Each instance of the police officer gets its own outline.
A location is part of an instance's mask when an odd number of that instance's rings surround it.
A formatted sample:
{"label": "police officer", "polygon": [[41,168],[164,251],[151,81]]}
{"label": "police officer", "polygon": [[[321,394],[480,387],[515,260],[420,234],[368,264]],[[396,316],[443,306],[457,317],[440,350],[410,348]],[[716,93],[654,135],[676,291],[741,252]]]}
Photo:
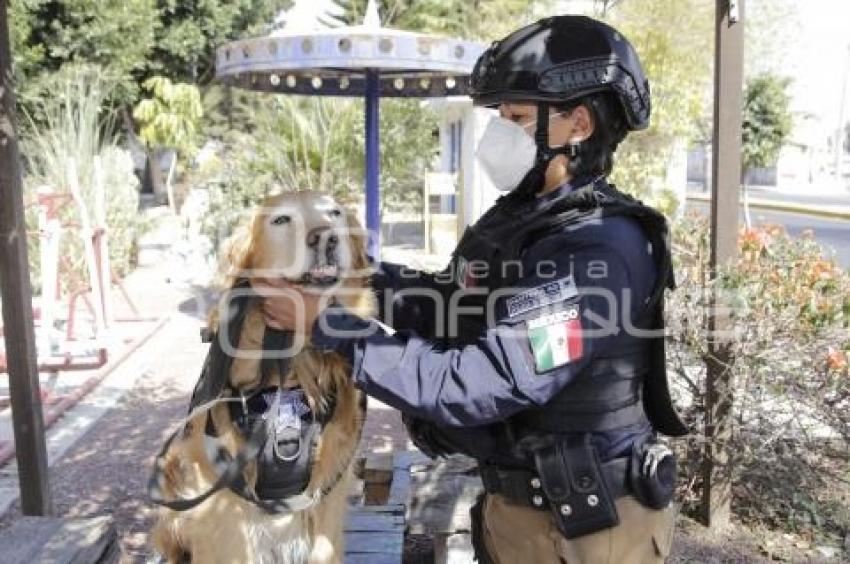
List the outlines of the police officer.
{"label": "police officer", "polygon": [[616,148],[629,131],[646,128],[650,117],[650,90],[634,48],[617,30],[587,17],[557,16],[529,25],[494,43],[480,58],[472,75],[472,97],[476,104],[500,110],[485,130],[476,154],[496,186],[508,192],[463,236],[446,271],[432,276],[384,263],[375,278],[384,318],[397,330],[394,334],[305,292],[305,316],[298,315],[289,298],[265,300],[266,321],[273,327],[299,330],[311,335],[313,346],[342,353],[351,360],[354,380],[363,391],[402,411],[414,441],[429,455],[463,452],[477,459],[486,493],[473,510],[473,539],[479,561],[503,563],[659,562],[668,554],[674,519],[671,504],[676,472],[674,456],[658,439],[658,434],[677,436],[687,432],[670,403],[664,359],[663,292],[674,285],[665,218],[607,183]]}

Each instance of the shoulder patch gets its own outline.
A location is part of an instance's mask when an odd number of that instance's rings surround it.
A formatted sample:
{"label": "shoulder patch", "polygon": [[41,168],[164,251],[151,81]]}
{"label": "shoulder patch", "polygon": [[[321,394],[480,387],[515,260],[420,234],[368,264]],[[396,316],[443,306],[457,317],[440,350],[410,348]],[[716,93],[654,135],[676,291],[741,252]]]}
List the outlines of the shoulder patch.
{"label": "shoulder patch", "polygon": [[535,370],[539,374],[578,360],[583,356],[582,328],[579,312],[579,307],[576,303],[570,308],[553,313],[540,316],[541,317],[527,321],[528,337],[535,363]]}
{"label": "shoulder patch", "polygon": [[578,292],[572,276],[569,276],[537,286],[510,298],[506,302],[508,316],[512,318],[532,310],[549,305],[566,301],[576,297]]}

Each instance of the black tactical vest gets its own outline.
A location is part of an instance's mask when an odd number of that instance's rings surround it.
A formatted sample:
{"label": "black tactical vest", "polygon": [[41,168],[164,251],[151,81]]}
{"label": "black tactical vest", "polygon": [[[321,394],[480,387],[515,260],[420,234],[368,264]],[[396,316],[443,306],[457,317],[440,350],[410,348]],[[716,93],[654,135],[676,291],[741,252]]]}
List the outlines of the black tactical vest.
{"label": "black tactical vest", "polygon": [[[487,294],[497,289],[513,287],[521,273],[516,267],[528,248],[536,242],[567,227],[578,227],[585,222],[611,216],[631,217],[639,223],[651,243],[657,270],[656,284],[642,314],[632,322],[639,328],[664,330],[663,295],[665,289],[674,287],[667,223],[663,215],[599,179],[557,198],[523,201],[510,194],[501,198],[475,225],[467,229],[453,255],[450,266],[455,288],[461,295],[454,310],[480,312],[486,311]],[[664,338],[627,337],[628,343],[614,358],[594,358],[589,367],[561,393],[542,408],[527,410],[514,417],[510,424],[521,433],[580,433],[606,431],[649,420],[657,431],[670,436],[682,436],[688,432],[673,408],[667,383]],[[486,329],[487,318],[479,313],[459,315],[459,333],[444,339],[446,346],[460,346],[472,342]],[[445,320],[455,313],[447,310]]]}

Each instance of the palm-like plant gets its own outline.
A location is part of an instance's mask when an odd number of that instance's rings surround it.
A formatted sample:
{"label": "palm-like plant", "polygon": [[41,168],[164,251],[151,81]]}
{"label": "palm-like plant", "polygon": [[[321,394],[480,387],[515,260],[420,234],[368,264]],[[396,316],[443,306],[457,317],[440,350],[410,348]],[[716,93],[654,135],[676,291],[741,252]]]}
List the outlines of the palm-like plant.
{"label": "palm-like plant", "polygon": [[[132,161],[127,154],[116,146],[114,113],[103,106],[116,82],[98,67],[74,66],[63,69],[55,79],[55,96],[41,100],[32,113],[25,113],[24,152],[27,168],[26,186],[29,192],[40,186],[49,186],[55,194],[69,196],[74,205],[60,207],[59,214],[63,223],[76,225],[79,237],[63,238],[62,263],[59,277],[66,288],[74,290],[90,285],[95,294],[95,303],[100,303],[97,294],[98,265],[95,259],[92,236],[95,229],[109,227],[110,237],[118,244],[110,246],[108,256],[119,272],[127,268],[132,244],[142,225],[137,213],[138,205],[137,183],[132,173]],[[39,272],[39,248],[33,244],[30,254],[33,272]],[[104,325],[100,310],[96,308],[98,326]],[[100,263],[109,276],[107,263]]]}
{"label": "palm-like plant", "polygon": [[[146,141],[151,148],[165,147],[173,149],[185,156],[189,156],[195,151],[200,119],[204,115],[199,89],[193,84],[172,83],[167,77],[155,76],[143,82],[143,87],[151,93],[153,97],[141,101],[134,109],[133,116],[140,124],[140,137]],[[177,165],[177,154],[170,161],[169,169],[166,179],[166,188],[171,209],[176,212],[176,201],[173,186],[173,180]]]}

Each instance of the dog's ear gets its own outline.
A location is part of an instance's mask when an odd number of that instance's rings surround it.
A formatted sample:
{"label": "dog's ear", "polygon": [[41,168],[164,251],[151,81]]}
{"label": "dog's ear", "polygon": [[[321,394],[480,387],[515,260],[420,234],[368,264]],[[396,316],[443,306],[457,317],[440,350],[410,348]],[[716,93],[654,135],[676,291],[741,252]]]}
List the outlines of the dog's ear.
{"label": "dog's ear", "polygon": [[237,226],[232,235],[225,241],[219,260],[222,286],[229,289],[236,280],[250,275],[251,269],[256,268],[257,260],[257,250],[261,220],[261,213],[255,213],[249,221]]}
{"label": "dog's ear", "polygon": [[362,227],[355,214],[352,210],[348,209],[345,212],[349,242],[351,250],[352,260],[352,269],[355,276],[365,278],[371,274],[371,264],[367,255],[367,250],[368,232]]}

